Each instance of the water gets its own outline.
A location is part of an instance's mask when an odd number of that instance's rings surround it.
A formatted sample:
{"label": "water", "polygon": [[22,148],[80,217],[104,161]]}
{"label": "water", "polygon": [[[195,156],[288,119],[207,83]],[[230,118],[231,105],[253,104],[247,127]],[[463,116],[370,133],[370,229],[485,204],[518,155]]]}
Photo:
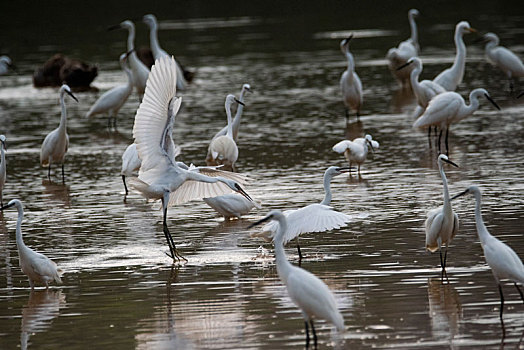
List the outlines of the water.
{"label": "water", "polygon": [[[332,182],[334,208],[354,217],[349,226],[333,232],[305,235],[301,240],[305,259],[301,265],[324,280],[335,293],[347,327],[338,337],[324,321],[316,322],[320,348],[501,348],[521,348],[524,331],[523,305],[513,285],[504,285],[506,338],[501,339],[498,292],[478,241],[473,218],[473,199],[467,196],[453,203],[462,225],[448,252],[449,285],[440,283],[439,257],[425,252],[423,224],[427,210],[442,204],[442,186],[436,163],[436,151],[428,148],[426,133],[412,130],[413,97],[400,93],[385,64],[385,51],[408,36],[407,4],[380,2],[372,8],[311,2],[303,4],[265,2],[261,4],[207,3],[197,1],[175,11],[171,2],[148,7],[139,2],[128,2],[129,9],[108,8],[103,14],[48,4],[26,10],[7,3],[3,34],[6,49],[18,66],[19,74],[0,77],[0,129],[8,138],[8,177],[3,198],[20,198],[25,205],[24,236],[27,245],[51,258],[66,271],[63,286],[31,292],[18,264],[15,237],[16,212],[9,210],[0,217],[0,348],[52,349],[67,344],[67,348],[158,349],[256,349],[299,348],[304,346],[303,320],[277,277],[270,245],[249,237],[248,225],[272,208],[292,209],[322,200],[322,174],[329,165],[345,165],[343,157],[330,150],[337,141],[371,133],[381,146],[362,168],[362,179],[338,176]],[[150,12],[158,14],[162,29],[159,35],[162,46],[196,72],[196,79],[183,96],[183,106],[176,120],[175,141],[182,146],[181,160],[203,165],[209,140],[225,124],[224,99],[227,93],[238,93],[243,83],[250,83],[256,93],[248,95],[240,133],[238,170],[254,178],[246,190],[264,205],[240,221],[225,222],[201,201],[170,208],[168,225],[188,264],[171,267],[157,205],[147,203],[136,193],[125,198],[119,174],[122,153],[132,140],[132,125],[139,99],[133,95],[118,114],[118,133],[107,131],[105,116],[88,120],[83,117],[92,103],[104,91],[125,81],[116,61],[125,48],[125,32],[105,32],[106,26]],[[450,156],[461,168],[445,167],[452,194],[473,183],[484,189],[483,214],[489,230],[523,256],[522,222],[524,218],[522,174],[523,102],[509,95],[508,84],[501,72],[484,62],[482,47],[473,45],[474,35],[467,36],[468,56],[465,80],[457,91],[466,96],[473,87],[485,87],[504,110],[498,112],[485,100],[477,113],[451,128]],[[454,53],[452,34],[455,23],[465,18],[480,31],[497,31],[503,43],[523,57],[524,17],[514,13],[518,2],[496,7],[492,2],[442,2],[418,7],[424,17],[418,19],[425,78],[430,78],[451,64]],[[70,148],[66,158],[66,184],[61,185],[59,171],[48,182],[45,170],[39,166],[39,150],[44,136],[59,124],[58,90],[31,87],[31,70],[57,51],[98,63],[101,71],[94,84],[101,92],[76,93],[80,103],[68,100]],[[341,37],[355,31],[351,47],[365,91],[362,122],[346,124],[337,82],[346,64],[338,47]],[[144,25],[137,25],[137,46],[148,44]],[[286,253],[297,264],[296,251],[291,243]],[[46,22],[46,16],[59,13],[61,21]],[[17,22],[22,11],[31,28]],[[46,32],[33,29],[45,24]]]}

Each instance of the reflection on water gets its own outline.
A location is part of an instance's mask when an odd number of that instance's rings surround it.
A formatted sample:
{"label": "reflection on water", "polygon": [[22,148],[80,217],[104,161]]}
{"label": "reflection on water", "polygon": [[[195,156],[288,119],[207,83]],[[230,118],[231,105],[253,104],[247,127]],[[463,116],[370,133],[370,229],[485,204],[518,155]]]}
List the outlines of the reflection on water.
{"label": "reflection on water", "polygon": [[66,184],[61,183],[57,183],[50,180],[44,179],[42,182],[43,189],[43,193],[45,197],[51,199],[50,203],[51,202],[57,202],[62,203],[64,207],[69,208],[71,207],[70,194],[70,186]]}
{"label": "reflection on water", "polygon": [[458,292],[455,289],[452,284],[446,283],[443,284],[441,280],[437,278],[430,278],[428,281],[428,293],[429,315],[431,323],[433,337],[437,339],[449,339],[451,345],[451,341],[459,332],[459,327],[462,316],[462,308]]}

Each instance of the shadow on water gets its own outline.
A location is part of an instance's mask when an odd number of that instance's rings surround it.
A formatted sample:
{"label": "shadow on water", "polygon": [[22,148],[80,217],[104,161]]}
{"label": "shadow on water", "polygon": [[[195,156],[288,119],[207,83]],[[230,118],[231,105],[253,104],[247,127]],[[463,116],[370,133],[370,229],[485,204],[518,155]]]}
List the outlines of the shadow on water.
{"label": "shadow on water", "polygon": [[61,202],[65,208],[71,208],[71,204],[70,185],[56,182],[51,180],[46,179],[42,180],[43,190],[44,197],[53,201]]}

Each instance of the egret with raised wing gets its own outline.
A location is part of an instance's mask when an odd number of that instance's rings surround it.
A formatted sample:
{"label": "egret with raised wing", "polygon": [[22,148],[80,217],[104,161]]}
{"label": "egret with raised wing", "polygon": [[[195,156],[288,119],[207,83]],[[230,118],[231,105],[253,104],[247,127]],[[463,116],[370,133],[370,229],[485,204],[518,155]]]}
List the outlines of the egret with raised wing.
{"label": "egret with raised wing", "polygon": [[344,140],[339,142],[333,146],[333,151],[344,154],[346,158],[349,163],[349,173],[351,176],[351,167],[353,163],[356,163],[358,167],[358,174],[360,177],[360,168],[367,158],[369,148],[371,148],[372,152],[379,147],[379,143],[375,140],[373,140],[371,134],[366,134],[364,138],[357,138],[352,141],[348,140]]}
{"label": "egret with raised wing", "polygon": [[352,109],[356,112],[357,120],[358,121],[360,116],[360,112],[363,102],[363,94],[361,81],[355,70],[355,65],[353,56],[349,50],[349,43],[353,36],[352,34],[349,37],[341,41],[340,46],[342,52],[345,56],[347,60],[347,68],[343,73],[340,79],[340,88],[342,93],[343,101],[345,106],[346,120],[349,120],[349,110]]}

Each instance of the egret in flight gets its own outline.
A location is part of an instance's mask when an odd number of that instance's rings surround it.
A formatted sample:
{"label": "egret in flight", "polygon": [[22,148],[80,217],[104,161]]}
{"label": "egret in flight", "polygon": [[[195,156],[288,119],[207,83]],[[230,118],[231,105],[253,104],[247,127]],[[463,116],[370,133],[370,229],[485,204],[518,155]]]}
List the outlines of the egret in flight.
{"label": "egret in flight", "polygon": [[74,100],[78,102],[77,98],[72,93],[68,85],[64,84],[60,89],[61,118],[60,120],[59,127],[48,134],[45,138],[42,145],[40,155],[40,162],[43,167],[48,166],[48,177],[50,180],[51,165],[54,163],[61,164],[62,170],[62,182],[65,182],[64,167],[65,155],[68,149],[69,141],[69,137],[67,133],[67,116],[65,100],[65,94],[71,96]]}
{"label": "egret in flight", "polygon": [[344,154],[349,163],[349,173],[351,176],[351,169],[352,163],[356,163],[358,167],[358,173],[360,177],[360,166],[364,163],[367,158],[369,146],[373,152],[374,149],[379,147],[379,143],[377,141],[373,140],[371,135],[366,134],[364,138],[357,138],[352,141],[344,140],[339,142],[333,146],[333,151]]}
{"label": "egret in flight", "polygon": [[21,228],[24,213],[22,203],[17,199],[15,199],[10,201],[7,205],[0,208],[2,210],[15,206],[18,211],[18,216],[16,230],[16,242],[18,250],[20,266],[24,274],[28,275],[29,283],[32,289],[34,289],[35,282],[38,283],[45,284],[46,288],[47,289],[50,282],[54,281],[58,283],[62,283],[61,278],[62,271],[58,269],[56,264],[46,256],[33,250],[25,245],[22,235]]}
{"label": "egret in flight", "polygon": [[6,139],[5,135],[0,135],[0,206],[3,206],[3,189],[5,184],[6,178],[6,161],[5,157],[6,143]]}
{"label": "egret in flight", "polygon": [[[279,210],[273,210],[264,218],[247,227],[250,228],[270,220],[277,222],[278,229],[275,235],[274,240],[275,258],[278,275],[285,286],[293,303],[299,307],[305,320],[306,342],[306,349],[309,345],[310,340],[308,323],[312,329],[315,349],[317,346],[317,338],[313,322],[314,318],[323,319],[333,324],[340,331],[344,331],[344,320],[338,308],[333,294],[324,282],[311,273],[299,267],[292,265],[287,259],[284,249],[284,245],[285,237],[288,231],[288,218]],[[289,226],[296,224],[289,222]]]}
{"label": "egret in flight", "polygon": [[[244,103],[244,97],[247,92],[253,93],[250,84],[245,83],[242,87],[238,100],[242,103],[238,103],[237,109],[232,124],[232,131],[233,139],[236,143],[238,140],[238,135],[241,119],[243,113]],[[225,125],[220,131],[216,133],[213,139],[227,134],[228,125]]]}
{"label": "egret in flight", "polygon": [[343,73],[340,79],[340,86],[346,113],[346,120],[349,120],[349,110],[352,109],[356,111],[357,119],[358,120],[360,116],[360,110],[363,103],[363,94],[361,81],[355,70],[355,65],[353,56],[349,50],[349,43],[353,36],[352,35],[341,41],[340,46],[342,52],[345,56],[347,60],[347,68]]}
{"label": "egret in flight", "polygon": [[175,145],[172,138],[175,117],[181,105],[181,98],[175,96],[176,92],[176,63],[174,59],[164,56],[155,62],[148,80],[144,97],[136,114],[133,134],[141,163],[139,177],[130,179],[130,184],[148,199],[162,200],[163,218],[163,231],[169,246],[172,259],[184,259],[177,250],[170,232],[167,226],[167,210],[170,205],[182,203],[195,199],[216,196],[232,192],[236,192],[245,196],[248,200],[252,200],[239,183],[244,177],[240,175],[216,169],[190,167],[186,169],[178,164],[175,160]]}

